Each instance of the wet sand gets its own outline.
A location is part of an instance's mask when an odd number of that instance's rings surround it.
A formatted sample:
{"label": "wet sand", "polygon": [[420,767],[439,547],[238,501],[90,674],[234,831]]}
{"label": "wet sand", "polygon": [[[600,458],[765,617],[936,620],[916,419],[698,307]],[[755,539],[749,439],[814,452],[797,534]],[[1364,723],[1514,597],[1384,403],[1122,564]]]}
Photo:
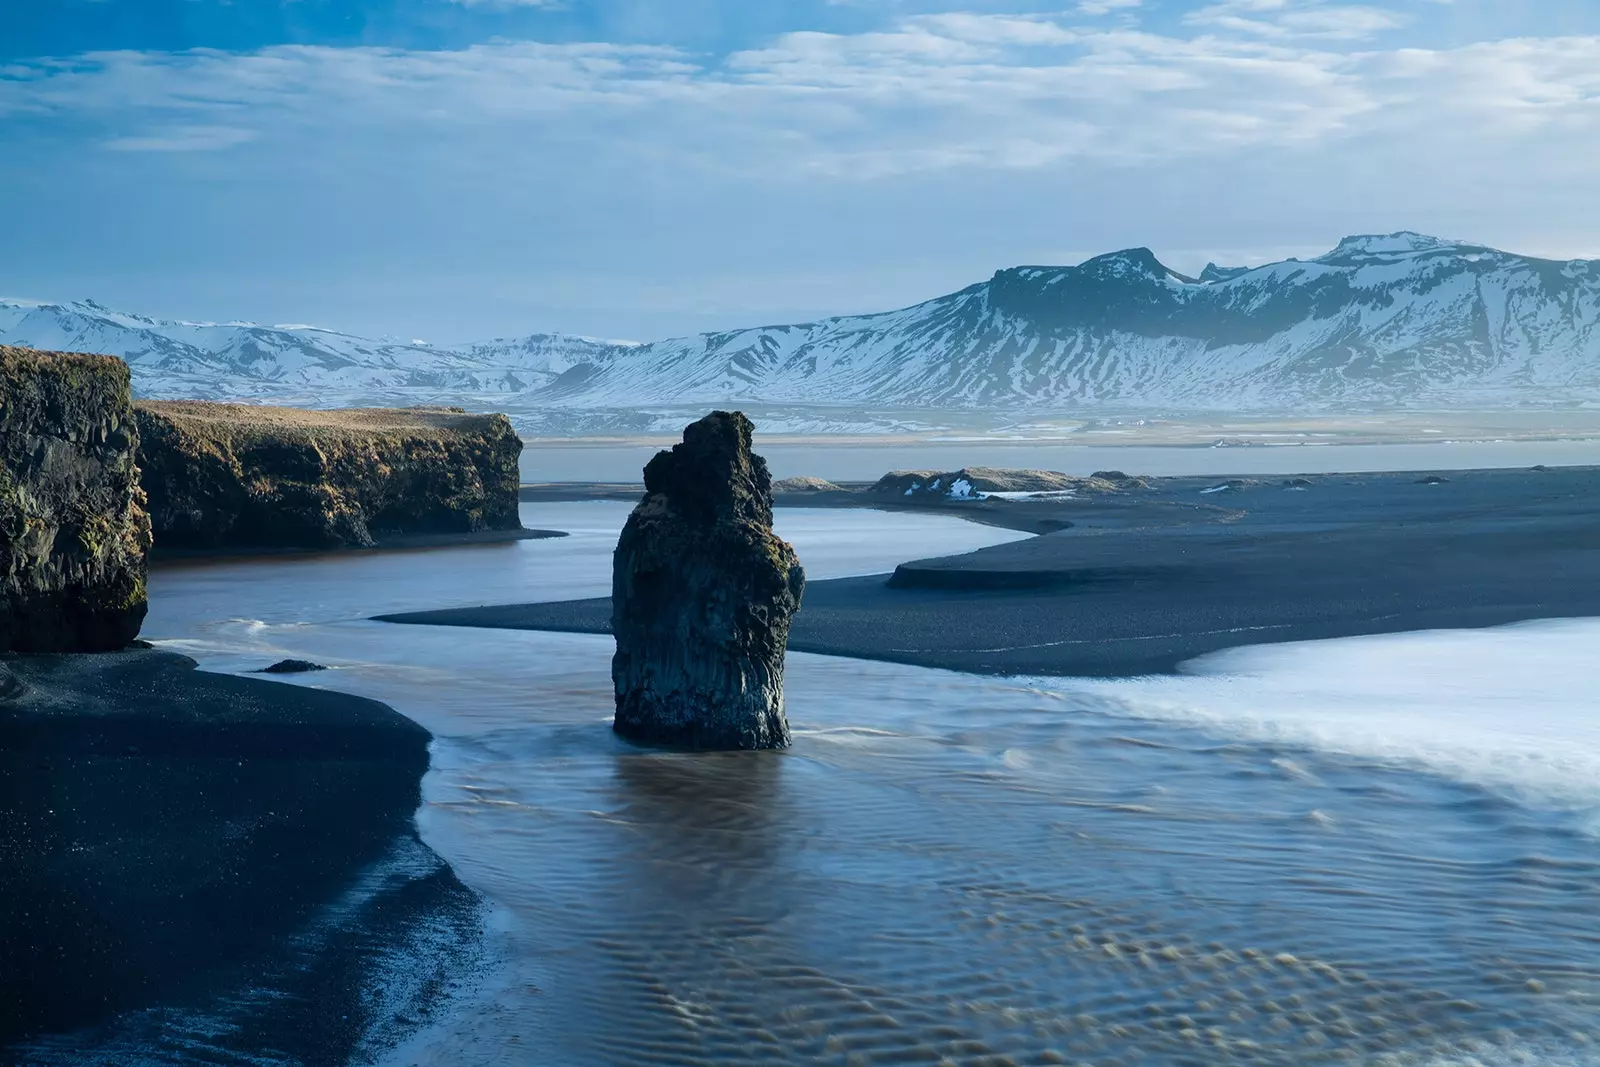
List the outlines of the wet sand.
{"label": "wet sand", "polygon": [[[178,1054],[177,1019],[221,1011],[226,1025],[211,1026],[213,1055],[277,1048],[303,1063],[341,1063],[384,1017],[370,972],[373,955],[422,939],[433,946],[415,955],[421,981],[442,984],[477,950],[478,900],[418,838],[413,821],[428,763],[429,732],[381,703],[359,697],[197,671],[193,659],[153,650],[100,655],[7,657],[0,669],[0,916],[0,1062],[150,1062],[157,1050]],[[106,1049],[84,1032],[124,1014],[129,1047]]]}
{"label": "wet sand", "polygon": [[[984,673],[1114,677],[1174,672],[1187,659],[1235,646],[1443,628],[1485,627],[1533,619],[1600,615],[1600,467],[1330,475],[1234,483],[1202,478],[1155,479],[1150,488],[1060,501],[951,502],[931,508],[1029,532],[1063,526],[1034,538],[958,556],[903,563],[893,575],[812,582],[791,633],[790,649]],[[609,631],[609,600],[491,606],[381,616],[389,622],[598,633]],[[846,492],[808,494],[807,506],[923,507]]]}

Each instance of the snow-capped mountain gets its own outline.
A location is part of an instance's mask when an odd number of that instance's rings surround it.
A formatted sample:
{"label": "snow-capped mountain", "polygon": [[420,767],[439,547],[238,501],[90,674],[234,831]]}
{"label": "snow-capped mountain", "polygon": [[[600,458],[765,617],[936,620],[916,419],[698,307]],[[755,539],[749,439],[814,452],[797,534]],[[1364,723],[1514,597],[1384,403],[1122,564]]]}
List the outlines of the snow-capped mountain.
{"label": "snow-capped mountain", "polygon": [[490,395],[520,394],[544,386],[570,367],[622,345],[560,335],[544,335],[451,348],[436,348],[421,341],[374,340],[311,326],[167,321],[114,311],[91,300],[61,305],[0,300],[0,342],[49,349],[103,353],[123,357],[132,367],[136,392],[141,396],[276,401],[325,405],[441,402]]}
{"label": "snow-capped mountain", "polygon": [[1110,253],[1071,267],[1015,267],[955,293],[895,311],[633,344],[545,334],[450,347],[363,338],[310,327],[167,322],[114,312],[92,302],[58,305],[0,302],[0,342],[114,354],[129,359],[140,395],[247,399],[318,405],[448,403],[504,410],[534,432],[640,431],[677,423],[683,408],[736,402],[798,431],[915,426],[923,411],[1289,411],[1600,403],[1600,261],[1551,262],[1411,233],[1347,238],[1326,256],[1249,268],[1209,266],[1195,279],[1166,268],[1146,248]]}
{"label": "snow-capped mountain", "polygon": [[567,403],[704,402],[751,398],[771,403],[872,403],[924,407],[1133,408],[1215,410],[1288,410],[1600,400],[1600,261],[1553,262],[1409,233],[1347,238],[1325,256],[1248,268],[1207,267],[1199,279],[1180,276],[1144,248],[1107,254],[1073,267],[1019,267],[998,271],[990,281],[899,311],[657,342],[573,367],[545,391]]}

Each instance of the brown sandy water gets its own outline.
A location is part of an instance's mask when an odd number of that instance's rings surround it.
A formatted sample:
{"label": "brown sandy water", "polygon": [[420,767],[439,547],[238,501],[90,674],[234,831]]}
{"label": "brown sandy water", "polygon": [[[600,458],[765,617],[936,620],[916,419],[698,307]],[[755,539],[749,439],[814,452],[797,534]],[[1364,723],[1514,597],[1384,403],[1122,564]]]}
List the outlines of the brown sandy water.
{"label": "brown sandy water", "polygon": [[[165,568],[153,575],[150,636],[214,669],[243,670],[296,654],[337,668],[301,681],[385,699],[437,734],[418,824],[425,839],[492,908],[491,964],[424,1030],[370,1057],[397,1064],[793,1063],[1398,1064],[1594,1063],[1600,1038],[1600,852],[1584,802],[1549,803],[1493,781],[1440,771],[1412,749],[1359,748],[1229,726],[1226,681],[1211,685],[1207,718],[1162,715],[1140,690],[981,678],[893,665],[791,655],[788,699],[797,742],[788,753],[690,755],[632,749],[610,735],[609,640],[590,636],[388,626],[361,620],[373,612],[485,600],[556,599],[603,590],[608,543],[627,508],[590,504],[528,507],[525,522],[580,531],[574,538],[475,549]],[[793,538],[821,576],[952,549],[959,538],[1007,536],[938,517],[841,511],[801,513],[815,528]],[[1290,703],[1295,691],[1256,687],[1249,701]]]}

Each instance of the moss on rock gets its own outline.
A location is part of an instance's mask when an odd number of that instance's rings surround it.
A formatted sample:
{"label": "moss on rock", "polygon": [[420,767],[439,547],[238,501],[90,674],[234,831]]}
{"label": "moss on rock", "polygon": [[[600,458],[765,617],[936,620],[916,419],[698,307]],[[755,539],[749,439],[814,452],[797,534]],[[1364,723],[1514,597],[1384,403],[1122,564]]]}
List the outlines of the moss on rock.
{"label": "moss on rock", "polygon": [[158,544],[179,547],[322,547],[371,546],[381,534],[456,533],[518,528],[517,497],[521,443],[504,415],[471,415],[458,408],[361,409],[327,411],[190,401],[142,402],[135,406],[141,433],[140,464]]}
{"label": "moss on rock", "polygon": [[100,651],[122,647],[136,637],[146,611],[145,574],[151,535],[135,460],[137,442],[127,365],[114,357],[52,352],[0,346],[0,650],[35,652]]}

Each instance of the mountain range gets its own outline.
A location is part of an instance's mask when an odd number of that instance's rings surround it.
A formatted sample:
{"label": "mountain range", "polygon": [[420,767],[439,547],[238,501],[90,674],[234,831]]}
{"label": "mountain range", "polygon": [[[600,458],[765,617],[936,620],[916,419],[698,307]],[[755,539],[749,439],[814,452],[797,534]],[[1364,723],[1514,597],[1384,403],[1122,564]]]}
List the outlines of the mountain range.
{"label": "mountain range", "polygon": [[449,403],[508,411],[526,432],[648,430],[679,420],[679,409],[731,404],[762,407],[791,429],[865,429],[914,425],[929,412],[1327,412],[1344,410],[1478,408],[1600,403],[1600,261],[1551,261],[1408,232],[1347,238],[1325,256],[1249,267],[1209,266],[1196,278],[1165,267],[1147,248],[1113,252],[1073,266],[1023,266],[1001,270],[985,282],[900,310],[633,344],[550,333],[450,346],[359,337],[314,327],[172,322],[112,311],[92,301],[64,304],[0,301],[0,343],[115,354],[129,360],[140,395],[264,401],[314,405]]}

